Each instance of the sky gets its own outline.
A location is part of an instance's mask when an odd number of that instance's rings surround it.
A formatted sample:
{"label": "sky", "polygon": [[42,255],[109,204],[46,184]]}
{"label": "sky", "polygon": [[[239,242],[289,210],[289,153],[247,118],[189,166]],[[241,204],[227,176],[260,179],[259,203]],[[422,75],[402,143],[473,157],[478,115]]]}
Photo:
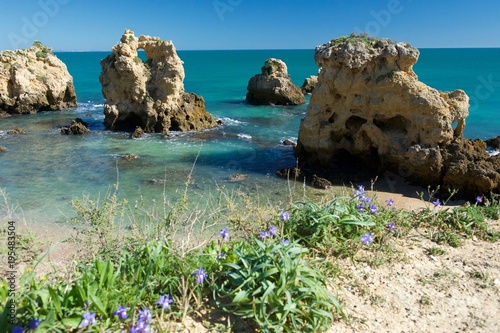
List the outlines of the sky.
{"label": "sky", "polygon": [[418,48],[483,47],[500,47],[500,1],[496,0],[169,0],[132,1],[82,0],[0,0],[2,19],[0,23],[0,50],[26,48],[37,40],[57,51],[107,51],[118,42],[125,29],[132,29],[137,36],[144,35],[155,36],[172,41],[178,50],[275,49],[312,49],[337,37],[363,32],[372,36],[407,42]]}

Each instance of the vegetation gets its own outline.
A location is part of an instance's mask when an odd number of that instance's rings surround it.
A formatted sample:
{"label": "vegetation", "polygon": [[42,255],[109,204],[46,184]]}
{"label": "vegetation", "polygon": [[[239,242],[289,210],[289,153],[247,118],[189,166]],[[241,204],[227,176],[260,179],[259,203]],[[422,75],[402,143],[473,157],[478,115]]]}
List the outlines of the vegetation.
{"label": "vegetation", "polygon": [[[437,245],[428,249],[429,255],[437,256],[445,253],[439,245],[460,246],[465,239],[473,237],[489,241],[497,241],[500,235],[488,229],[488,221],[500,217],[499,200],[478,197],[475,203],[453,208],[444,208],[440,200],[431,197],[427,208],[419,211],[398,210],[392,207],[393,200],[381,203],[360,185],[349,195],[338,196],[326,202],[292,201],[289,207],[263,207],[245,197],[241,200],[221,190],[218,198],[204,209],[191,206],[185,195],[174,205],[163,204],[162,209],[146,208],[138,202],[132,208],[127,201],[119,198],[118,187],[103,199],[86,197],[72,202],[77,216],[73,220],[77,231],[71,242],[77,242],[83,250],[67,273],[53,271],[37,275],[37,267],[43,258],[25,257],[28,266],[20,276],[18,293],[9,298],[9,285],[5,282],[0,283],[0,326],[14,332],[172,332],[189,317],[203,319],[210,313],[222,317],[228,315],[248,321],[263,332],[323,332],[344,315],[340,303],[332,294],[334,276],[342,274],[334,264],[338,257],[347,257],[354,261],[366,260],[365,253],[372,254],[367,262],[374,266],[387,264],[391,258],[396,240],[412,232],[422,232]],[[477,270],[470,275],[487,288],[489,277]],[[15,305],[16,325],[9,323],[11,300]],[[226,332],[232,327],[223,320],[220,324]],[[6,200],[2,207],[7,211],[13,210]],[[424,295],[421,304],[431,304],[431,300]],[[22,252],[26,242],[21,242],[17,251]]]}
{"label": "vegetation", "polygon": [[370,36],[366,33],[362,33],[358,35],[353,33],[349,36],[342,36],[334,39],[330,41],[330,46],[333,46],[343,44],[353,44],[360,43],[364,44],[368,48],[378,48],[383,46],[383,41],[391,42],[391,39],[383,39],[375,37]]}

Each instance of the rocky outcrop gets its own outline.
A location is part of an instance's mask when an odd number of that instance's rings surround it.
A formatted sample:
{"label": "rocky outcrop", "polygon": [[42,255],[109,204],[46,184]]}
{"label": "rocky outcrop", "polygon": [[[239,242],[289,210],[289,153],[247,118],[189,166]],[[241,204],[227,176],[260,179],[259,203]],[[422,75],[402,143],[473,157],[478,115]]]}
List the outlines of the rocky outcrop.
{"label": "rocky outcrop", "polygon": [[61,110],[67,108],[77,106],[77,100],[72,77],[68,71],[66,65],[53,54],[51,49],[36,41],[32,46],[24,50],[4,51],[0,53],[0,113],[19,114],[33,114],[39,111]]}
{"label": "rocky outcrop", "polygon": [[62,134],[73,135],[78,135],[91,133],[87,126],[89,125],[80,118],[76,118],[75,120],[72,120],[70,126],[61,128],[61,132]]}
{"label": "rocky outcrop", "polygon": [[314,89],[314,88],[318,81],[318,76],[312,75],[311,76],[305,79],[301,87],[303,94],[311,94]]}
{"label": "rocky outcrop", "polygon": [[247,102],[254,105],[297,105],[305,103],[304,95],[299,87],[293,84],[288,73],[286,64],[282,61],[271,57],[270,59],[266,60],[265,64],[261,69],[261,73],[254,76],[250,79],[247,88],[248,92],[246,96]]}
{"label": "rocky outcrop", "polygon": [[[206,112],[203,98],[192,93],[185,93],[183,81],[185,77],[183,63],[177,54],[173,42],[143,35],[137,38],[132,31],[126,30],[122,37],[121,42],[113,47],[110,55],[101,61],[102,72],[99,78],[102,85],[102,93],[106,100],[104,110],[106,127],[115,130],[121,130],[134,131],[138,125],[146,132],[150,133],[154,132],[168,134],[169,131],[181,131],[200,130],[217,126],[217,122],[213,116]],[[146,62],[142,61],[138,56],[138,49],[145,50]]]}
{"label": "rocky outcrop", "polygon": [[[302,168],[322,169],[322,175],[328,170],[334,170],[340,159],[344,164],[347,158],[357,162],[355,166],[380,172],[387,170],[399,173],[415,183],[457,189],[462,196],[485,194],[500,190],[498,169],[485,151],[486,146],[462,138],[470,100],[464,91],[442,92],[432,88],[419,81],[412,69],[418,58],[420,51],[406,43],[394,43],[387,39],[379,39],[360,36],[338,38],[316,48],[315,55],[316,64],[322,68],[305,117],[301,123],[296,154]],[[475,151],[474,155],[464,151]]]}

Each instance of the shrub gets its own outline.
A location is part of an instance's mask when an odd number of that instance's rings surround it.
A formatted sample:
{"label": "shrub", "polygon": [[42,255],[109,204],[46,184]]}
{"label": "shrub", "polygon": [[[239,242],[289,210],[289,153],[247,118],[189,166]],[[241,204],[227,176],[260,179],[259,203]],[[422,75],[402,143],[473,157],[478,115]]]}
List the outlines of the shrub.
{"label": "shrub", "polygon": [[262,332],[315,332],[326,330],[332,323],[334,310],[341,311],[338,302],[329,294],[325,284],[325,279],[319,271],[311,267],[305,259],[308,250],[297,243],[286,244],[286,242],[278,243],[272,240],[263,241],[253,238],[248,242],[242,242],[233,250],[238,260],[234,263],[228,262],[223,264],[224,271],[218,275],[218,282],[214,286],[214,296],[218,304],[224,310],[242,317],[253,319],[258,325]]}

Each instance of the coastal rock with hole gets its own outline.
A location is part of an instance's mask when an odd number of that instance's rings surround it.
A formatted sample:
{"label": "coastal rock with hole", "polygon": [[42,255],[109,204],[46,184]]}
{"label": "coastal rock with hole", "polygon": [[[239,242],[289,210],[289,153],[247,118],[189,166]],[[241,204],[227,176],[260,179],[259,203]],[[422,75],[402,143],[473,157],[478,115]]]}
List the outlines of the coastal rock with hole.
{"label": "coastal rock with hole", "polygon": [[[204,98],[195,94],[185,92],[183,82],[185,75],[182,61],[178,56],[175,48],[172,42],[155,37],[145,36],[136,37],[132,30],[126,30],[121,38],[121,42],[112,48],[112,53],[100,62],[102,70],[99,79],[102,86],[102,93],[106,100],[104,107],[105,118],[104,122],[106,127],[113,130],[120,130],[133,131],[138,127],[142,128],[146,133],[160,133],[167,134],[171,131],[180,131],[201,130],[218,126],[216,119],[205,110]],[[145,50],[146,61],[142,61],[138,54],[139,49]]]}
{"label": "coastal rock with hole", "polygon": [[286,64],[281,60],[273,58],[269,58],[261,69],[261,73],[254,76],[250,79],[247,88],[248,91],[246,97],[247,102],[254,105],[297,105],[305,103],[304,95],[299,87],[292,83]]}
{"label": "coastal rock with hole", "polygon": [[39,111],[50,111],[66,109],[78,105],[72,77],[69,73],[65,64],[53,54],[51,49],[36,40],[32,46],[26,49],[13,51],[7,50],[0,53],[0,114],[33,114]]}
{"label": "coastal rock with hole", "polygon": [[320,170],[322,175],[332,174],[338,164],[351,161],[352,170],[360,168],[380,173],[387,170],[400,174],[414,183],[458,190],[461,196],[484,194],[499,190],[499,179],[498,170],[485,152],[485,144],[480,155],[463,155],[458,147],[473,151],[474,143],[462,138],[470,100],[464,91],[442,92],[430,87],[419,81],[412,68],[419,58],[419,51],[407,43],[395,43],[389,40],[360,36],[340,37],[318,47],[315,51],[315,63],[321,67],[319,77],[304,118],[301,123],[296,153],[301,167],[305,170],[311,169],[311,174]]}

